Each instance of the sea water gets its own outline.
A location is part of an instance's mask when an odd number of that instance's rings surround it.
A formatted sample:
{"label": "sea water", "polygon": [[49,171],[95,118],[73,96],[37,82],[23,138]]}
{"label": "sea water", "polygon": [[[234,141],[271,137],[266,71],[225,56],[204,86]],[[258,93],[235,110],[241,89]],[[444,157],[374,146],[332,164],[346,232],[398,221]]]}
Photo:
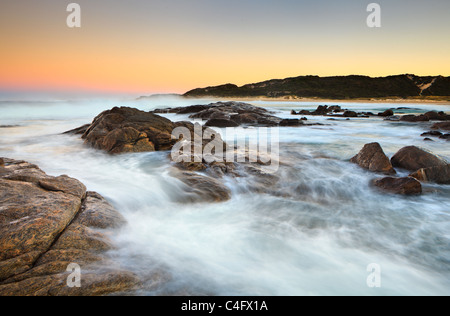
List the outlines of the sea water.
{"label": "sea water", "polygon": [[[209,103],[214,100],[173,99],[121,100],[96,99],[71,101],[0,101],[0,156],[36,163],[47,173],[55,176],[66,174],[83,182],[89,190],[98,192],[108,199],[127,220],[129,224],[112,236],[118,248],[108,254],[125,268],[137,273],[144,281],[144,287],[136,295],[450,295],[450,185],[424,185],[424,195],[408,197],[385,194],[370,188],[369,182],[379,176],[348,162],[368,142],[379,142],[389,157],[404,146],[418,145],[450,161],[450,147],[447,141],[437,139],[433,142],[424,142],[420,135],[429,129],[431,123],[410,123],[385,121],[379,117],[329,120],[323,117],[308,117],[308,123],[320,123],[324,125],[280,128],[280,168],[276,175],[281,179],[271,192],[259,193],[251,189],[256,178],[223,178],[224,183],[232,190],[232,199],[223,203],[180,203],[185,187],[183,183],[169,175],[171,167],[166,153],[145,153],[111,156],[85,146],[79,136],[61,133],[91,122],[101,111],[117,106],[132,106],[142,110]],[[350,110],[380,112],[393,107],[396,113],[423,113],[430,110],[450,112],[450,105],[422,104],[283,102],[249,102],[266,108],[281,117],[292,118],[290,110],[314,109],[320,104],[339,105]],[[371,263],[380,267],[378,287],[370,287]],[[171,120],[189,120],[188,116],[168,115]]]}

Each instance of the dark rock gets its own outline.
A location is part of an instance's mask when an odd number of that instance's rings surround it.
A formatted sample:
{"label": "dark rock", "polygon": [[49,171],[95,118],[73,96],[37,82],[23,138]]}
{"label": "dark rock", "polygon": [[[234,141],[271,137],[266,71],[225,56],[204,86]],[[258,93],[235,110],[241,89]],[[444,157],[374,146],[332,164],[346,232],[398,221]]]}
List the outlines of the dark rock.
{"label": "dark rock", "polygon": [[424,142],[425,141],[433,142],[433,140],[429,138],[424,138]]}
{"label": "dark rock", "polygon": [[312,113],[310,111],[306,110],[302,110],[297,113],[300,115],[312,115]]}
{"label": "dark rock", "polygon": [[90,124],[86,124],[78,128],[76,128],[72,130],[65,132],[64,134],[82,135],[85,133],[90,126]]}
{"label": "dark rock", "polygon": [[441,121],[446,121],[450,120],[450,115],[448,115],[443,112],[430,111],[430,112],[425,113],[424,115],[430,119],[428,120]]}
{"label": "dark rock", "polygon": [[432,129],[449,130],[450,130],[450,122],[442,122],[440,123],[435,123],[432,127]]}
{"label": "dark rock", "polygon": [[226,120],[234,122],[237,126],[244,125],[267,126],[278,126],[282,119],[272,115],[267,110],[246,103],[236,102],[219,102],[208,105],[205,109],[190,116],[190,118],[207,120],[208,121],[214,119]]}
{"label": "dark rock", "polygon": [[400,178],[386,177],[386,178],[375,180],[373,181],[373,185],[386,192],[394,194],[405,195],[418,195],[422,193],[422,187],[419,181],[411,177]]}
{"label": "dark rock", "polygon": [[450,184],[450,166],[448,163],[447,165],[428,168],[419,169],[418,171],[410,175],[410,177],[412,177],[422,182],[431,182],[439,184]]}
{"label": "dark rock", "polygon": [[391,109],[389,109],[383,112],[384,113],[379,113],[378,116],[385,117],[395,116],[394,115],[394,111]]}
{"label": "dark rock", "polygon": [[205,124],[205,126],[214,127],[224,128],[229,127],[238,127],[239,125],[239,124],[235,122],[228,119],[209,119]]}
{"label": "dark rock", "polygon": [[299,126],[304,124],[303,121],[296,119],[284,119],[280,121],[279,126],[286,127],[292,127]]}
{"label": "dark rock", "polygon": [[447,163],[443,160],[435,155],[414,146],[408,146],[410,147],[405,147],[400,150],[392,157],[391,162],[393,166],[411,171],[416,171],[423,168],[428,168],[438,166],[445,166]]}
{"label": "dark rock", "polygon": [[352,117],[353,118],[358,117],[358,114],[356,112],[352,111],[345,111],[343,114],[344,117],[348,118]]}
{"label": "dark rock", "polygon": [[424,137],[428,136],[437,137],[442,136],[442,133],[438,131],[428,131],[430,132],[426,132],[420,135]]}
{"label": "dark rock", "polygon": [[292,110],[291,113],[291,115],[298,115],[296,111],[294,110]]}
{"label": "dark rock", "polygon": [[444,139],[448,141],[449,139],[450,141],[450,134],[445,134],[443,135],[442,135],[438,138],[443,139]]}
{"label": "dark rock", "polygon": [[374,172],[378,172],[386,174],[397,174],[393,167],[389,159],[385,154],[382,148],[379,143],[372,143],[370,144],[366,144],[357,156],[353,157],[351,160],[351,162],[355,163],[364,168]]}
{"label": "dark rock", "polygon": [[343,112],[342,108],[340,107],[342,106],[334,105],[336,106],[331,106],[328,108],[330,112],[336,113]]}
{"label": "dark rock", "polygon": [[[47,175],[35,165],[9,159],[1,159],[5,162],[0,173],[0,254],[0,296],[45,295],[100,295],[132,290],[141,284],[134,274],[116,268],[102,252],[114,247],[108,236],[111,232],[110,228],[116,228],[124,224],[125,220],[98,193],[88,192],[82,183],[67,176],[53,177]],[[82,288],[69,288],[66,282],[70,272],[66,271],[69,263],[76,263],[89,273],[82,274]]]}
{"label": "dark rock", "polygon": [[425,122],[429,121],[429,118],[427,116],[423,115],[416,116],[414,115],[405,115],[400,118],[400,121],[407,122]]}
{"label": "dark rock", "polygon": [[424,114],[424,116],[425,116],[430,120],[439,120],[440,116],[438,113],[439,112],[431,111]]}

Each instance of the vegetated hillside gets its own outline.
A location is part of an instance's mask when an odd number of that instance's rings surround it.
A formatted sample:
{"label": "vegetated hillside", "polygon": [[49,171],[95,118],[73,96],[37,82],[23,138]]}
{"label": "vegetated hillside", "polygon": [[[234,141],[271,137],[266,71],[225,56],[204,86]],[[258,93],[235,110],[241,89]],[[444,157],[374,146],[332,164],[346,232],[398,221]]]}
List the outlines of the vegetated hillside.
{"label": "vegetated hillside", "polygon": [[213,87],[195,89],[183,94],[187,97],[204,97],[208,96],[221,97],[284,97],[288,96],[299,97],[310,97],[340,99],[373,98],[381,98],[392,97],[403,98],[425,96],[450,96],[450,77],[436,76],[421,77],[413,75],[398,75],[394,76],[374,78],[365,76],[350,76],[330,77],[304,76],[292,78],[271,80],[253,84],[248,84],[241,87],[231,84],[222,85]]}

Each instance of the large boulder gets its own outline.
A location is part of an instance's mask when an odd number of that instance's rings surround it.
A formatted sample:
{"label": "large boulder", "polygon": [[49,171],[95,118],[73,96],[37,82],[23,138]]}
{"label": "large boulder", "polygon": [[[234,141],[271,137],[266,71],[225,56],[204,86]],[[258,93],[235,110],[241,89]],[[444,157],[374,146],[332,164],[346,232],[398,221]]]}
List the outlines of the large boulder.
{"label": "large boulder", "polygon": [[[33,295],[100,295],[131,290],[139,286],[140,282],[136,275],[123,270],[107,258],[103,251],[111,249],[115,246],[108,236],[113,229],[124,225],[125,220],[103,197],[93,192],[87,192],[85,186],[77,180],[67,176],[53,177],[47,175],[35,165],[25,162],[2,158],[0,167],[0,296]],[[67,287],[68,268],[71,263],[75,263],[81,267],[82,271],[90,271],[82,274],[80,288]]]}
{"label": "large boulder", "polygon": [[389,159],[385,154],[382,148],[379,143],[371,143],[365,145],[358,155],[357,155],[351,159],[351,162],[355,163],[364,168],[374,172],[378,172],[386,174],[397,174],[393,167]]}
{"label": "large boulder", "polygon": [[450,184],[450,165],[448,164],[446,165],[427,168],[422,168],[409,176],[413,177],[422,182],[431,182],[439,184]]}
{"label": "large boulder", "polygon": [[95,118],[92,123],[82,136],[86,143],[97,149],[105,150],[109,153],[114,154],[126,152],[145,152],[158,150],[170,150],[177,140],[172,138],[172,132],[176,126],[174,123],[167,119],[152,113],[141,111],[137,109],[125,107],[116,107],[111,110],[105,111]]}
{"label": "large boulder", "polygon": [[391,162],[394,167],[405,169],[409,171],[416,171],[423,168],[427,168],[439,166],[444,166],[447,164],[444,160],[433,154],[414,146],[409,146],[401,149],[392,157]]}
{"label": "large boulder", "polygon": [[415,179],[411,177],[398,178],[390,177],[379,179],[373,181],[373,185],[385,192],[394,194],[405,195],[418,195],[422,193],[422,187],[420,182]]}

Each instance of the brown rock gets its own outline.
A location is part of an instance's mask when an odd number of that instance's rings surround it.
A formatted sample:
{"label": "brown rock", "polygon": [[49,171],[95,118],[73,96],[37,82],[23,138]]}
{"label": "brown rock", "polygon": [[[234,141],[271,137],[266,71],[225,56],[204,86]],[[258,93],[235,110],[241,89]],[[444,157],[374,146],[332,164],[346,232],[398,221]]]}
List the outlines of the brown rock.
{"label": "brown rock", "polygon": [[428,168],[423,168],[412,174],[410,176],[422,182],[431,182],[439,184],[450,184],[450,166],[448,163],[447,165]]}
{"label": "brown rock", "polygon": [[124,107],[116,108],[102,113],[94,119],[94,121],[82,136],[86,143],[97,149],[101,149],[114,154],[126,152],[143,152],[159,150],[168,150],[175,144],[176,140],[172,139],[171,133],[176,126],[171,121],[155,114],[146,112],[131,108]]}
{"label": "brown rock", "polygon": [[400,150],[392,157],[391,162],[393,166],[411,171],[416,171],[423,168],[428,168],[438,166],[445,166],[447,163],[443,160],[435,155],[414,146],[408,146],[410,147],[405,147]]}
{"label": "brown rock", "polygon": [[356,112],[352,111],[345,111],[343,114],[344,117],[350,118],[350,117],[354,118],[358,116],[358,114]]}
{"label": "brown rock", "polygon": [[172,170],[172,175],[181,180],[186,185],[185,190],[187,193],[185,200],[192,202],[223,202],[229,200],[231,197],[231,191],[224,185],[219,181],[213,178],[206,176],[200,175],[196,173],[187,171],[179,172],[181,171]]}
{"label": "brown rock", "polygon": [[209,119],[205,124],[205,126],[214,127],[226,128],[227,127],[235,127],[239,126],[239,124],[235,122],[228,119]]}
{"label": "brown rock", "polygon": [[435,123],[432,127],[432,129],[449,130],[450,130],[450,122],[442,122],[440,123]]}
{"label": "brown rock", "polygon": [[422,193],[422,187],[419,181],[411,177],[401,178],[386,177],[386,178],[375,180],[373,181],[373,185],[386,192],[395,194],[404,195],[418,195]]}
{"label": "brown rock", "polygon": [[353,157],[351,160],[351,162],[355,163],[364,168],[374,172],[378,172],[386,174],[397,174],[393,167],[389,159],[385,154],[382,148],[379,143],[372,143],[370,144],[366,144],[357,156]]}
{"label": "brown rock", "polygon": [[378,114],[378,116],[385,117],[395,116],[394,115],[394,111],[391,109],[389,109],[383,112]]}
{"label": "brown rock", "polygon": [[[3,158],[4,164],[0,176],[0,296],[9,295],[100,295],[129,290],[139,285],[139,281],[134,274],[114,268],[112,263],[102,253],[114,247],[107,235],[111,232],[104,230],[118,227],[126,221],[99,194],[91,192],[86,193],[86,188],[78,181],[67,176],[53,177],[47,175],[35,165]],[[68,275],[66,269],[70,263],[77,263],[90,273],[82,273],[82,288],[69,288],[66,282]],[[112,268],[104,271],[104,266]]]}
{"label": "brown rock", "polygon": [[400,121],[409,122],[426,122],[430,120],[427,116],[423,115],[416,116],[414,115],[405,115],[400,118]]}

